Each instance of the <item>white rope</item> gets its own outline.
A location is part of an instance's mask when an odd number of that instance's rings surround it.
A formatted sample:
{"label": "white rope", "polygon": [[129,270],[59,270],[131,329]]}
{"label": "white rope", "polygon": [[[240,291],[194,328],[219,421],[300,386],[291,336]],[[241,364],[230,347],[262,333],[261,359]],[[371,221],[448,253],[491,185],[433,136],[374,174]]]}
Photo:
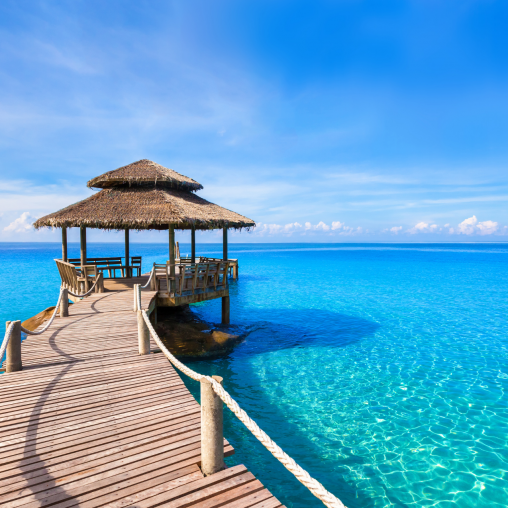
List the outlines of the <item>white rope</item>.
{"label": "white rope", "polygon": [[29,335],[39,335],[46,331],[50,326],[55,318],[59,308],[64,288],[61,288],[58,300],[51,318],[50,319],[43,329],[40,330],[35,332],[36,331],[31,331],[21,326],[21,330],[25,333]]}
{"label": "white rope", "polygon": [[98,276],[92,287],[91,286],[90,290],[83,294],[76,294],[72,292],[68,289],[68,293],[73,296],[76,297],[80,297],[80,298],[88,296],[94,289],[98,282],[101,277],[99,276]]}
{"label": "white rope", "polygon": [[190,369],[172,355],[159,338],[153,327],[145,310],[141,310],[145,322],[152,336],[157,344],[172,364],[192,379],[199,381],[206,379],[211,382],[214,390],[227,406],[254,435],[272,454],[276,458],[304,485],[319,499],[329,508],[346,508],[344,504],[336,497],[325,489],[322,484],[310,476],[308,472],[302,468],[273,441],[248,415],[217,381],[208,376],[202,375]]}
{"label": "white rope", "polygon": [[6,331],[2,344],[0,348],[0,362],[3,357],[12,334],[13,328],[14,330],[15,321],[12,321],[10,325]]}
{"label": "white rope", "polygon": [[154,276],[155,270],[155,266],[153,266],[150,276],[147,282],[144,286],[141,286],[141,289],[144,289],[148,287],[153,276]]}

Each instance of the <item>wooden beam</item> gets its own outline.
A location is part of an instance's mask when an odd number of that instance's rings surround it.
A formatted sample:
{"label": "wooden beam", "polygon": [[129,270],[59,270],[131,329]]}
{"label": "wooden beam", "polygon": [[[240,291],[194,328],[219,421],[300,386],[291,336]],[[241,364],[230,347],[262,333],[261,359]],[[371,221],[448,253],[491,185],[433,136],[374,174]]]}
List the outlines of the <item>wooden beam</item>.
{"label": "wooden beam", "polygon": [[195,234],[195,226],[192,226],[191,233],[191,262],[193,263],[197,262],[195,261],[196,255]]}
{"label": "wooden beam", "polygon": [[62,261],[67,262],[68,258],[67,249],[67,229],[66,227],[62,227]]}
{"label": "wooden beam", "polygon": [[228,229],[226,225],[223,229],[223,260],[227,260],[228,258]]}
{"label": "wooden beam", "polygon": [[87,265],[86,264],[87,255],[86,236],[86,227],[82,226],[80,226],[80,246],[81,262],[81,266]]}
{"label": "wooden beam", "polygon": [[[170,224],[168,227],[169,231],[169,251],[170,271],[170,275],[173,279],[170,284],[174,286],[175,268],[175,238],[174,225]],[[172,292],[172,287],[169,291]]]}
{"label": "wooden beam", "polygon": [[[129,267],[130,263],[129,240],[129,228],[125,229],[125,266]],[[126,277],[131,277],[131,274],[129,269],[130,268],[126,268]]]}

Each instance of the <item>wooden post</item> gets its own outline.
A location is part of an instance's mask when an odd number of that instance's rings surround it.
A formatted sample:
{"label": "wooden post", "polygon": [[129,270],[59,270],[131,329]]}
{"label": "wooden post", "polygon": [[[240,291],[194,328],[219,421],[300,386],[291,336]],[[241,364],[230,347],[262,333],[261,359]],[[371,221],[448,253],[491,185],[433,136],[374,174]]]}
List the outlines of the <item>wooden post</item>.
{"label": "wooden post", "polygon": [[175,279],[175,238],[174,227],[171,223],[169,226],[169,250],[170,272],[170,284],[171,288],[168,288],[168,292],[169,294],[173,292],[173,288],[176,288],[175,282],[174,277]]}
{"label": "wooden post", "polygon": [[[14,328],[12,331],[10,339],[6,349],[5,373],[15,372],[22,370],[21,345],[21,321],[15,321]],[[8,329],[11,323],[10,321],[6,321],[6,330]]]}
{"label": "wooden post", "polygon": [[230,297],[228,296],[224,296],[226,297],[222,297],[222,324],[226,325],[230,324]]}
{"label": "wooden post", "polygon": [[[219,472],[225,468],[224,459],[223,418],[223,402],[215,392],[212,387],[212,383],[205,379],[201,379],[201,386],[201,468],[204,475],[207,476]],[[222,385],[222,378],[218,376],[212,378]]]}
{"label": "wooden post", "polygon": [[138,335],[139,355],[145,355],[150,354],[150,333],[148,328],[143,317],[141,309],[137,311]]}
{"label": "wooden post", "polygon": [[155,263],[154,261],[153,265],[153,268],[154,272],[152,278],[150,282],[150,288],[152,291],[156,291],[157,289],[156,283],[157,284],[156,280]]}
{"label": "wooden post", "polygon": [[[230,300],[229,296],[225,296],[227,297],[222,297],[222,324],[230,324]],[[228,260],[228,238],[227,231],[228,229],[226,225],[223,229],[223,260],[226,261]],[[224,277],[226,278],[228,275],[228,267],[224,271]]]}
{"label": "wooden post", "polygon": [[82,226],[80,226],[80,245],[81,263],[81,267],[82,267],[87,264],[86,263],[87,256],[86,237],[86,227]]}
{"label": "wooden post", "polygon": [[69,313],[68,312],[69,301],[68,294],[68,290],[69,289],[65,288],[62,290],[62,294],[60,306],[60,316],[61,318],[68,317]]}
{"label": "wooden post", "polygon": [[134,288],[133,295],[134,299],[133,308],[134,312],[136,312],[139,310],[138,307],[137,292],[137,288],[138,284],[134,284]]}
{"label": "wooden post", "polygon": [[62,260],[63,262],[67,262],[68,258],[67,249],[67,229],[66,227],[62,227]]}
{"label": "wooden post", "polygon": [[228,229],[226,225],[223,229],[223,260],[227,260],[228,258]]}
{"label": "wooden post", "polygon": [[130,261],[129,242],[129,228],[125,229],[125,254],[126,266],[127,266],[125,275],[126,277],[130,277],[130,269],[128,268],[130,265]]}
{"label": "wooden post", "polygon": [[195,227],[193,224],[191,231],[191,263],[195,263],[196,261],[196,254],[195,235]]}

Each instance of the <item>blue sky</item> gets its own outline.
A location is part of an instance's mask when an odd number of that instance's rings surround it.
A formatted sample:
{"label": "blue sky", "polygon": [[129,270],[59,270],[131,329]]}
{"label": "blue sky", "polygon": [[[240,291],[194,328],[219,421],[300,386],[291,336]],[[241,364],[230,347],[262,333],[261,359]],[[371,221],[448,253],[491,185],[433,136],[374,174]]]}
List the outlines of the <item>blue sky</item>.
{"label": "blue sky", "polygon": [[[45,1],[1,1],[0,8],[0,241],[58,241],[59,231],[32,232],[31,220],[91,195],[85,182],[94,176],[145,157],[197,179],[205,188],[199,195],[254,219],[259,225],[253,233],[233,235],[232,241],[503,241],[508,239],[508,29],[508,2],[502,1],[248,1]],[[158,232],[134,236],[137,241],[166,241]],[[93,232],[89,239],[106,241],[120,238],[113,233]],[[208,232],[202,242],[220,238]]]}

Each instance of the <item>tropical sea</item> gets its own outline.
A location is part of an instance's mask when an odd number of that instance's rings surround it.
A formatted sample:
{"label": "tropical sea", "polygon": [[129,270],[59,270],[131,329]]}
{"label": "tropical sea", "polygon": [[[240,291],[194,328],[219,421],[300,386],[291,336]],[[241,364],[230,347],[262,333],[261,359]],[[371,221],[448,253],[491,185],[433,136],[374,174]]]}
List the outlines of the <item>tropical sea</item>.
{"label": "tropical sea", "polygon": [[[192,362],[191,367],[201,373],[222,375],[225,387],[258,424],[290,455],[350,508],[424,506],[451,507],[507,507],[508,497],[508,244],[229,244],[229,255],[240,260],[240,279],[231,282],[231,330],[245,339],[230,355],[222,359]],[[60,244],[0,243],[0,313],[3,320],[26,319],[56,302],[60,281],[53,259],[61,256]],[[284,469],[226,408],[225,435],[237,451],[228,464],[244,464],[288,507],[323,506]],[[131,244],[131,255],[143,255],[144,269],[167,258],[167,244]],[[193,305],[194,312],[213,326],[220,326],[220,300]],[[122,244],[88,244],[88,256],[122,255]],[[222,255],[222,245],[198,244],[198,255]],[[194,395],[200,397],[197,383],[184,379]],[[79,256],[79,244],[69,244],[69,256]],[[181,253],[191,252],[189,246],[181,243]]]}

